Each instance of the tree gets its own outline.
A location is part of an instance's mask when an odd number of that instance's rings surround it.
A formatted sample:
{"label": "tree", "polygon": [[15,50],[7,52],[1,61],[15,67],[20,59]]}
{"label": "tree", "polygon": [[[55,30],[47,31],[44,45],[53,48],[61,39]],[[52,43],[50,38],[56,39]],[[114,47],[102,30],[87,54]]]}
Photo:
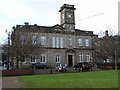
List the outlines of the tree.
{"label": "tree", "polygon": [[11,52],[12,50],[11,54],[12,58],[13,58],[15,63],[16,63],[16,68],[19,68],[19,62],[21,66],[22,67],[24,61],[27,61],[25,60],[30,59],[30,57],[35,48],[35,47],[32,43],[31,36],[33,36],[26,32],[18,32],[14,31],[11,36],[11,42],[12,40],[11,47]]}
{"label": "tree", "polygon": [[119,35],[115,35],[111,36],[113,35],[109,36],[108,33],[108,31],[106,31],[106,33],[104,37],[99,38],[99,40],[97,42],[96,47],[94,51],[95,54],[96,52],[96,56],[100,58],[98,59],[101,59],[105,61],[107,61],[107,58],[108,60],[111,56],[112,58],[112,63],[117,63],[120,58],[120,36]]}

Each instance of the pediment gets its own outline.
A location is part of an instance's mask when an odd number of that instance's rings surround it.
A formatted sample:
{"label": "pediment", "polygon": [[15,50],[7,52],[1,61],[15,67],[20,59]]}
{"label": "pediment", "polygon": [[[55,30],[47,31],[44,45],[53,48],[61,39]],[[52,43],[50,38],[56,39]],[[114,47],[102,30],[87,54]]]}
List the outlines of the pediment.
{"label": "pediment", "polygon": [[63,27],[61,25],[57,24],[53,26],[55,29],[63,29]]}
{"label": "pediment", "polygon": [[71,49],[67,49],[69,50],[66,50],[66,52],[71,53],[75,53],[75,50]]}

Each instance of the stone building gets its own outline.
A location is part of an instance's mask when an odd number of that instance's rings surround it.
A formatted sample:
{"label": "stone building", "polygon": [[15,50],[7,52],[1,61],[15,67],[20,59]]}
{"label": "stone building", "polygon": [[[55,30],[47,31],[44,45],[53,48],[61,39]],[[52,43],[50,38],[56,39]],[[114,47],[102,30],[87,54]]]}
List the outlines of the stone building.
{"label": "stone building", "polygon": [[69,65],[67,66],[72,66],[80,62],[92,62],[93,60],[93,37],[95,36],[93,33],[93,31],[87,31],[83,30],[75,29],[75,9],[74,5],[65,4],[60,8],[59,13],[60,11],[60,24],[61,25],[57,24],[53,26],[40,26],[36,24],[32,25],[26,22],[25,25],[16,25],[16,27],[13,27],[14,31],[12,32],[15,34],[12,34],[14,38],[11,43],[15,43],[14,39],[16,38],[15,36],[16,34],[14,33],[21,33],[21,35],[18,39],[22,45],[27,43],[27,37],[31,37],[28,39],[31,39],[31,44],[38,47],[39,48],[35,48],[31,55],[31,58],[27,58],[25,63],[45,63],[49,65],[55,65],[59,63],[65,63]]}

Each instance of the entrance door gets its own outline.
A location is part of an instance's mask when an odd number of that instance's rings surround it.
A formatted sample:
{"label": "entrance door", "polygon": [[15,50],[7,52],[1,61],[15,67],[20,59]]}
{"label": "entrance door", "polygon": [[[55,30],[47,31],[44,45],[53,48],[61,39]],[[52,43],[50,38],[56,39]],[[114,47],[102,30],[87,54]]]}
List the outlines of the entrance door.
{"label": "entrance door", "polygon": [[73,64],[72,55],[68,55],[68,66],[73,66]]}

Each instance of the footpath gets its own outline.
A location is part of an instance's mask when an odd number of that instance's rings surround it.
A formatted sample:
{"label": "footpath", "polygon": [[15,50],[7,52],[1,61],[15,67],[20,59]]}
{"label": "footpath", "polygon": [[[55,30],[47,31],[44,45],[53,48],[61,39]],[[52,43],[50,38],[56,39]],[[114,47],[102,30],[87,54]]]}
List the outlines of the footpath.
{"label": "footpath", "polygon": [[2,88],[22,88],[22,85],[19,81],[17,77],[2,77]]}

